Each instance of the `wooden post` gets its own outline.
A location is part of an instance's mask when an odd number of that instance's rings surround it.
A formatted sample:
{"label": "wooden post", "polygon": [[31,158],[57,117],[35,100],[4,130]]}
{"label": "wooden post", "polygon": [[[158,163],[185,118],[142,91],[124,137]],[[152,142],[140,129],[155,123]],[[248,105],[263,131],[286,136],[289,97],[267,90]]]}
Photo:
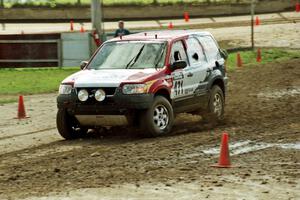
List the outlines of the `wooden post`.
{"label": "wooden post", "polygon": [[92,28],[93,30],[94,28],[102,39],[102,13],[101,4],[101,0],[92,0],[91,3],[91,16],[92,24]]}
{"label": "wooden post", "polygon": [[254,40],[254,23],[255,7],[255,1],[257,0],[252,0],[251,3],[251,47],[253,51],[255,47]]}

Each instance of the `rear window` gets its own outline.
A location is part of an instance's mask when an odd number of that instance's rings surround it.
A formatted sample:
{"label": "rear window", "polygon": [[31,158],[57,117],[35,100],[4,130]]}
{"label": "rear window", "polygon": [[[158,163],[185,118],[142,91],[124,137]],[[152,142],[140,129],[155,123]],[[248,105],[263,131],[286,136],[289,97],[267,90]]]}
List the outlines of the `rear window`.
{"label": "rear window", "polygon": [[198,36],[197,38],[199,39],[205,50],[206,54],[208,58],[209,59],[214,61],[220,58],[219,50],[214,40],[211,36]]}

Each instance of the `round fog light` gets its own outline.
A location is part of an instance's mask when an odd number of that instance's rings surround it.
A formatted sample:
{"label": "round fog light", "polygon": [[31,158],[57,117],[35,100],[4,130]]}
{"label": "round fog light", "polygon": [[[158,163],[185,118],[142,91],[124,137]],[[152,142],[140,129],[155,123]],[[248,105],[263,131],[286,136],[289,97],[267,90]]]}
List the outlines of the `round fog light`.
{"label": "round fog light", "polygon": [[81,101],[87,101],[89,95],[87,90],[83,89],[79,91],[78,94],[78,99]]}
{"label": "round fog light", "polygon": [[100,89],[98,89],[95,93],[95,99],[100,102],[104,100],[105,98],[105,94],[104,90]]}

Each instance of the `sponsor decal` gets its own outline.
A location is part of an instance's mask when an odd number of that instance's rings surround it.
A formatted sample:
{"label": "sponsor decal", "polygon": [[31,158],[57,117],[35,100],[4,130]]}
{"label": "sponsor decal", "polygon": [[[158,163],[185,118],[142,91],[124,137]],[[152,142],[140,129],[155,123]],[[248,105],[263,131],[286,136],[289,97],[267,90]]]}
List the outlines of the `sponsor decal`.
{"label": "sponsor decal", "polygon": [[183,79],[184,77],[183,73],[181,72],[177,73],[174,73],[173,76],[174,81],[177,80]]}

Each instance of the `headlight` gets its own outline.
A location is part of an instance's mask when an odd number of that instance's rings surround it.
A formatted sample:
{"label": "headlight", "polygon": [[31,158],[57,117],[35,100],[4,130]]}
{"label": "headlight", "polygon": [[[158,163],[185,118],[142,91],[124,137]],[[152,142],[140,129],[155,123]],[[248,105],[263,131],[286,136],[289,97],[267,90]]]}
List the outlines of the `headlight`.
{"label": "headlight", "polygon": [[78,93],[78,98],[79,100],[84,102],[85,100],[86,102],[89,96],[88,91],[84,89],[81,89]]}
{"label": "headlight", "polygon": [[105,93],[102,89],[98,89],[95,93],[95,99],[100,102],[104,100],[105,98]]}
{"label": "headlight", "polygon": [[59,88],[59,94],[70,94],[72,90],[73,86],[68,84],[61,84]]}
{"label": "headlight", "polygon": [[123,94],[140,94],[145,93],[147,92],[147,88],[148,88],[146,84],[128,84],[124,85],[122,90]]}

